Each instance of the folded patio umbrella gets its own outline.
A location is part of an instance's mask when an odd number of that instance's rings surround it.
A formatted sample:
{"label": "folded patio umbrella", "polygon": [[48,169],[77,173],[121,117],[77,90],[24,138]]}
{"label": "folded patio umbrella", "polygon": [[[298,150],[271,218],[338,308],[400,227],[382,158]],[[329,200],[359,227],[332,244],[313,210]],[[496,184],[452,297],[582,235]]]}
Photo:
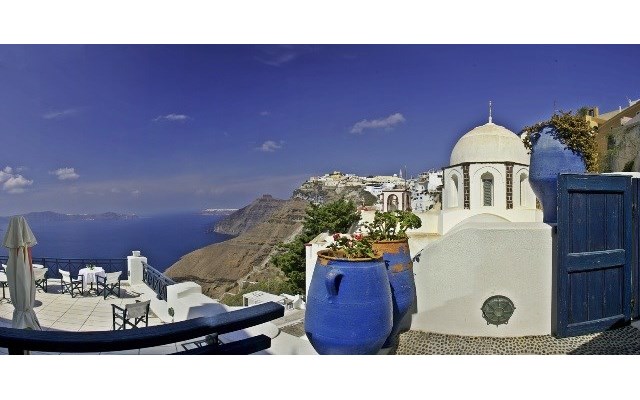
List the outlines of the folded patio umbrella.
{"label": "folded patio umbrella", "polygon": [[9,249],[9,254],[6,274],[9,287],[11,300],[15,308],[12,321],[12,327],[19,329],[28,329],[41,330],[40,324],[33,309],[35,301],[36,288],[33,274],[31,254],[31,249],[37,242],[27,222],[23,216],[15,216],[10,219],[8,227],[5,234],[3,245]]}

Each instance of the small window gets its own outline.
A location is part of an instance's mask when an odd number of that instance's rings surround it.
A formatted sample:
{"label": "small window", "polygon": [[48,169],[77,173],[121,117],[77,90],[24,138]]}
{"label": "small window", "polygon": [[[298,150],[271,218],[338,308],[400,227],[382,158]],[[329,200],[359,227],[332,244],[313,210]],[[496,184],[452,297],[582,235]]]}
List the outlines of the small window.
{"label": "small window", "polygon": [[456,175],[452,175],[451,178],[451,183],[449,191],[449,207],[452,208],[458,207],[458,195],[459,185],[458,178]]}
{"label": "small window", "polygon": [[482,183],[483,197],[483,206],[493,206],[493,177],[490,173],[486,173],[481,176]]}

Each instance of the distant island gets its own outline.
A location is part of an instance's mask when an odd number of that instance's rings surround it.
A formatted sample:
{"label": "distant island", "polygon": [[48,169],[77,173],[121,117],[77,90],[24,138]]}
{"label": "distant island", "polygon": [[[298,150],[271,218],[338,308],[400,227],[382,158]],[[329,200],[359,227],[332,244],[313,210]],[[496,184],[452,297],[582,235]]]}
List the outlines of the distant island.
{"label": "distant island", "polygon": [[224,216],[229,215],[233,213],[239,209],[220,208],[220,209],[209,208],[211,209],[206,209],[201,211],[200,214],[203,215],[217,215]]}
{"label": "distant island", "polygon": [[[66,214],[49,211],[44,211],[40,212],[32,212],[25,214],[21,214],[30,222],[69,221],[110,220],[130,220],[140,218],[134,214],[121,214],[113,212],[108,212],[97,214]],[[9,216],[0,217],[0,225],[6,225],[11,217]]]}

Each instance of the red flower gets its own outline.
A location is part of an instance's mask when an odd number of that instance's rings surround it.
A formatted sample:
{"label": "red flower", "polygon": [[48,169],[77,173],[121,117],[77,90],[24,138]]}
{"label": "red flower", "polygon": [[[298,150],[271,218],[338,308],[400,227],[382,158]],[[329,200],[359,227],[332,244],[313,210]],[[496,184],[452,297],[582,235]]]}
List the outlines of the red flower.
{"label": "red flower", "polygon": [[333,239],[336,241],[340,239],[340,234],[338,233],[334,233],[333,235]]}
{"label": "red flower", "polygon": [[360,232],[356,232],[355,234],[354,232],[353,238],[358,241],[362,240],[363,238],[363,234]]}

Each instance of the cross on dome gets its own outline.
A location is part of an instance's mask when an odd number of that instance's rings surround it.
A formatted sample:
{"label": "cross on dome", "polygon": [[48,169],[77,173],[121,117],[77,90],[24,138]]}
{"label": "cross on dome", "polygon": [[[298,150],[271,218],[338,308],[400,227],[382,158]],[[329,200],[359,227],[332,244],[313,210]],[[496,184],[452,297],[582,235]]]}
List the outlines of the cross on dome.
{"label": "cross on dome", "polygon": [[493,102],[489,101],[489,121],[487,122],[492,123],[492,103]]}

